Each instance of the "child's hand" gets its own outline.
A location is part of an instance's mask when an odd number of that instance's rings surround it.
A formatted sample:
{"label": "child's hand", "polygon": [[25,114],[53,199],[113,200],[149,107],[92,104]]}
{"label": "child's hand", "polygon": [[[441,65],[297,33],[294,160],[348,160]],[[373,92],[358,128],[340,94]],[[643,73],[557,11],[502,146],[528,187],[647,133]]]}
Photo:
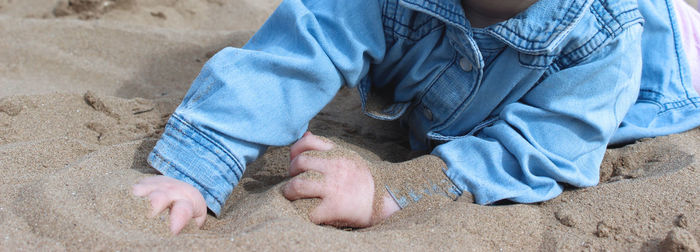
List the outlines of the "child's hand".
{"label": "child's hand", "polygon": [[197,225],[200,227],[205,223],[207,212],[207,207],[204,199],[200,192],[191,185],[173,178],[161,176],[146,177],[133,186],[133,194],[141,197],[145,196],[149,198],[152,208],[151,217],[155,217],[167,208],[170,208],[170,229],[173,234],[178,234],[191,219],[195,219]]}
{"label": "child's hand", "polygon": [[[354,152],[340,150],[331,142],[308,132],[300,140],[291,147],[290,152],[291,163],[289,169],[289,175],[293,177],[283,189],[283,193],[286,198],[293,201],[304,198],[320,198],[321,202],[309,215],[310,220],[317,224],[326,224],[347,227],[367,227],[379,222],[400,209],[393,199],[384,193],[375,194],[375,182],[367,162]],[[306,172],[314,172],[322,174],[322,178],[314,179],[309,176],[296,176]]]}

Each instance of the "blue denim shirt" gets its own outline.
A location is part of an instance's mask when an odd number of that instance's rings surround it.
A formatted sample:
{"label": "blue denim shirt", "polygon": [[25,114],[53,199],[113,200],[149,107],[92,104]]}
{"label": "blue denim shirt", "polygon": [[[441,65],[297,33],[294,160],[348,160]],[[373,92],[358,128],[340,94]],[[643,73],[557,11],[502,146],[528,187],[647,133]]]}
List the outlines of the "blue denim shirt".
{"label": "blue denim shirt", "polygon": [[218,215],[226,199],[241,177],[246,166],[271,146],[288,145],[301,137],[311,120],[334,96],[342,86],[359,88],[364,112],[377,119],[399,120],[408,128],[411,146],[415,149],[431,150],[448,164],[447,175],[459,189],[472,193],[479,204],[487,204],[506,199],[524,203],[548,200],[561,193],[563,183],[580,187],[597,185],[599,177],[599,167],[608,143],[625,143],[640,138],[680,132],[700,125],[700,101],[689,81],[689,74],[675,27],[670,3],[666,1],[541,0],[511,19],[483,28],[472,28],[458,0],[366,0],[344,1],[314,0],[286,0],[243,48],[226,48],[210,59],[169,121],[164,133],[149,157],[150,164],[164,174],[190,183],[202,193],[210,209]]}

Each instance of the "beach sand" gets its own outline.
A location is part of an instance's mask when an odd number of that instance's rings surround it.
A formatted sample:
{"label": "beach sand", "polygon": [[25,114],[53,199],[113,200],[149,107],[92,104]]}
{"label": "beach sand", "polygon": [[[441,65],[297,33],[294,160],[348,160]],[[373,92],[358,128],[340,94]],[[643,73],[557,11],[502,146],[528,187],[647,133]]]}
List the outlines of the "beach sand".
{"label": "beach sand", "polygon": [[[288,159],[288,147],[273,147],[250,167],[218,217],[209,216],[201,231],[190,225],[177,237],[168,232],[166,212],[155,218],[147,218],[149,203],[130,194],[131,185],[140,179],[157,173],[144,160],[163,129],[165,123],[206,60],[224,46],[242,46],[280,1],[269,0],[141,0],[79,0],[63,1],[41,0],[0,0],[0,196],[0,250],[229,250],[233,249],[434,250],[442,249],[487,251],[496,250],[675,250],[682,248],[699,250],[700,228],[700,128],[678,135],[643,140],[631,145],[609,150],[601,168],[601,185],[592,188],[568,189],[559,197],[544,203],[489,206],[475,205],[466,198],[421,209],[406,208],[376,227],[353,230],[310,224],[303,206],[314,202],[289,203],[280,193],[280,186],[284,184]],[[363,116],[356,91],[343,88],[331,104],[310,123],[311,132],[351,143],[377,158],[397,162],[415,155],[408,150],[405,135],[395,123],[377,121]]]}

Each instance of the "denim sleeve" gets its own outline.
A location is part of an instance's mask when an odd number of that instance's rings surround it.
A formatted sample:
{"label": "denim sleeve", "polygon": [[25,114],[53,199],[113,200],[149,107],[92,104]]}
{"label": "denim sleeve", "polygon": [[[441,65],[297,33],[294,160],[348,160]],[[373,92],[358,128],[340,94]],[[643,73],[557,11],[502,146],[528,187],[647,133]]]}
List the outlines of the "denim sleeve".
{"label": "denim sleeve", "polygon": [[149,157],[149,163],[163,174],[190,183],[202,193],[210,210],[218,216],[226,199],[240,179],[247,163],[251,162],[264,152],[267,146],[287,145],[298,139],[307,129],[309,120],[321,110],[334,96],[341,86],[355,86],[367,72],[370,64],[380,61],[384,54],[385,44],[379,3],[375,0],[337,1],[317,0],[285,0],[260,29],[243,48],[225,48],[207,62],[167,124],[163,134]]}
{"label": "denim sleeve", "polygon": [[599,181],[599,170],[608,142],[629,109],[635,101],[639,91],[641,71],[641,25],[635,25],[593,52],[590,56],[574,66],[563,69],[548,76],[532,89],[520,101],[508,105],[499,113],[497,121],[474,136],[457,139],[438,146],[433,152],[448,164],[447,174],[460,189],[472,192],[477,204],[488,204],[505,199],[523,203],[541,202],[553,198],[562,192],[564,183],[578,187],[595,186]]}

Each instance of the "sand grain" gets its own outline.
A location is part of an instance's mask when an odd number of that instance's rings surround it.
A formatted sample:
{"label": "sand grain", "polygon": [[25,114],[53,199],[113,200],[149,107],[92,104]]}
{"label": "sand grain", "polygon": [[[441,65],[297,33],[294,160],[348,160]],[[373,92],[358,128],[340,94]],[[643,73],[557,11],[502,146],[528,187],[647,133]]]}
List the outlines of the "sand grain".
{"label": "sand grain", "polygon": [[[560,196],[545,203],[487,206],[474,205],[468,196],[453,202],[438,202],[423,208],[405,208],[378,226],[356,230],[341,230],[309,223],[308,213],[318,200],[288,202],[280,192],[286,180],[289,147],[274,147],[250,166],[224,207],[219,219],[209,215],[202,231],[190,225],[176,238],[168,233],[168,212],[148,219],[149,203],[130,194],[131,185],[143,177],[158,174],[144,162],[171,114],[206,60],[224,46],[242,46],[280,1],[274,0],[201,1],[193,0],[174,1],[164,0],[135,1],[127,0],[0,0],[0,171],[0,250],[220,250],[488,250],[640,250],[697,251],[700,237],[700,176],[699,171],[700,129],[681,134],[644,140],[628,146],[609,150],[601,167],[601,185],[592,188],[568,189]],[[384,160],[396,163],[425,154],[409,151],[405,132],[394,122],[382,122],[363,117],[357,91],[344,89],[309,125],[313,133],[341,142],[361,156],[373,162]]]}

